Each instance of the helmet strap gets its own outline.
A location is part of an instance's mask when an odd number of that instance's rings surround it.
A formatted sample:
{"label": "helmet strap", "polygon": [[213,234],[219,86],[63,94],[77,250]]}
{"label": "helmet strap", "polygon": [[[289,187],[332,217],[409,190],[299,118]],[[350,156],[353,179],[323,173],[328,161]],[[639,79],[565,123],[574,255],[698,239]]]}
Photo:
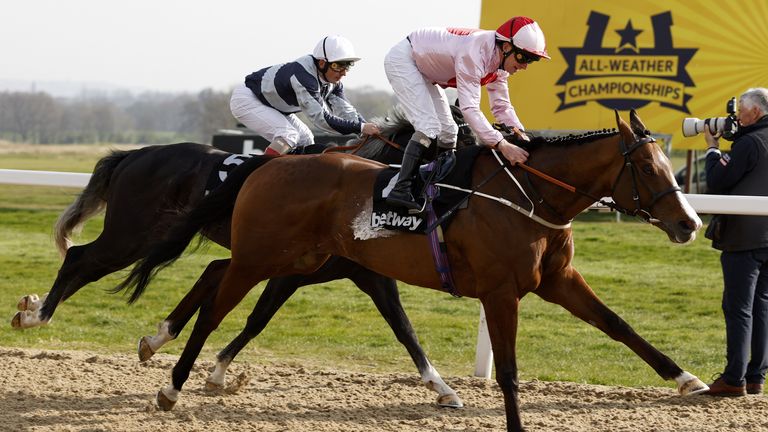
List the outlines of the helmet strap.
{"label": "helmet strap", "polygon": [[506,61],[508,57],[514,53],[514,49],[510,49],[509,51],[504,51],[503,46],[503,41],[499,46],[500,49],[502,53],[502,58],[499,65],[498,69],[505,70],[504,67]]}
{"label": "helmet strap", "polygon": [[323,79],[327,82],[328,82],[328,78],[327,78],[326,74],[329,68],[330,64],[331,63],[324,59],[324,63],[323,67],[320,67],[319,63],[321,59],[314,59],[315,61],[315,65],[317,69],[322,75]]}

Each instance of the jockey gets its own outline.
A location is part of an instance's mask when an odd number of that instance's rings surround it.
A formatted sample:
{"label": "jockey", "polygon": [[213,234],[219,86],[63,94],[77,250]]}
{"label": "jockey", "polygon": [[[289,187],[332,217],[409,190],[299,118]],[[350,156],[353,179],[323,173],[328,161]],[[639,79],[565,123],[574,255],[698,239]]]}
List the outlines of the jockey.
{"label": "jockey", "polygon": [[525,150],[505,140],[500,132],[494,129],[480,110],[481,87],[486,86],[492,112],[497,121],[514,128],[521,139],[528,139],[520,131],[524,129],[509,99],[507,80],[510,75],[543,58],[550,59],[546,51],[544,34],[537,23],[528,17],[519,16],[509,19],[495,31],[457,28],[426,28],[417,30],[393,47],[385,57],[385,71],[396,96],[410,122],[414,125],[415,131],[406,148],[398,181],[388,196],[387,203],[416,210],[421,208],[412,195],[411,184],[424,150],[436,139],[438,146],[445,149],[455,148],[457,127],[453,120],[443,87],[453,87],[457,89],[459,103],[465,119],[482,143],[497,148],[512,164],[525,162],[528,155]]}
{"label": "jockey", "polygon": [[366,122],[344,96],[343,87],[340,81],[359,58],[355,54],[350,40],[340,36],[327,36],[319,41],[312,54],[301,57],[295,61],[264,68],[247,76],[244,83],[234,88],[230,103],[231,112],[237,120],[269,141],[265,154],[284,154],[299,147],[314,145],[314,137],[310,129],[294,113],[303,112],[319,129],[338,134],[378,134],[379,130],[376,124]]}

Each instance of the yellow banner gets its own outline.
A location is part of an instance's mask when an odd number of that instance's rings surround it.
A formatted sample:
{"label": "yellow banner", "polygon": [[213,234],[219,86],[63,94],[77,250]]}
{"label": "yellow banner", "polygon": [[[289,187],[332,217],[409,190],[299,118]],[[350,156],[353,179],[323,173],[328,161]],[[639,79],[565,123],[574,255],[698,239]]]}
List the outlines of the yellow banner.
{"label": "yellow banner", "polygon": [[[602,0],[538,0],[534,2],[513,2],[502,0],[483,0],[480,28],[493,30],[512,16],[523,15],[538,21],[547,38],[547,50],[553,60],[535,62],[509,78],[510,97],[521,120],[527,129],[591,130],[615,127],[614,108],[627,120],[629,109],[635,109],[649,129],[655,133],[672,135],[672,148],[705,149],[706,145],[702,136],[682,138],[681,125],[685,117],[723,117],[728,99],[752,87],[768,87],[768,31],[765,26],[768,4],[765,0],[741,0],[737,9],[727,2],[701,0],[693,8],[689,2],[670,2],[666,0],[648,0],[641,2],[610,2]],[[492,118],[486,104],[484,111]]]}

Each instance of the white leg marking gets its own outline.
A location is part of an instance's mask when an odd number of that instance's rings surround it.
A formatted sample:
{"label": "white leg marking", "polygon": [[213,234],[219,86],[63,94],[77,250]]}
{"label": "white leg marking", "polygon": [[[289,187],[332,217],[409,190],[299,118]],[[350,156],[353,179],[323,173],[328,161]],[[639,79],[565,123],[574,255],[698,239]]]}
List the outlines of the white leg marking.
{"label": "white leg marking", "polygon": [[425,383],[426,387],[438,393],[437,403],[441,406],[457,408],[463,407],[463,403],[454,390],[445,383],[435,368],[428,362],[428,369],[422,375],[422,381]]}
{"label": "white leg marking", "polygon": [[224,387],[225,383],[227,369],[231,362],[231,360],[226,360],[224,361],[217,361],[215,367],[214,371],[210,374],[206,381],[210,383],[220,387]]}
{"label": "white leg marking", "polygon": [[686,371],[683,371],[675,380],[678,386],[678,392],[683,396],[689,396],[703,393],[709,390],[709,386],[700,380],[700,379]]}
{"label": "white leg marking", "polygon": [[17,312],[17,313],[12,322],[18,322],[18,328],[24,329],[38,326],[47,324],[49,321],[45,321],[40,319],[39,310],[32,311],[28,310]]}
{"label": "white leg marking", "polygon": [[157,335],[153,336],[146,337],[146,341],[152,350],[153,352],[157,352],[164,344],[174,339],[174,336],[170,334],[169,330],[170,322],[168,321],[162,321],[158,326],[158,331]]}
{"label": "white leg marking", "polygon": [[173,384],[169,384],[169,385],[162,389],[161,390],[161,391],[170,401],[175,402],[179,399],[178,398],[180,391],[175,389],[173,386]]}

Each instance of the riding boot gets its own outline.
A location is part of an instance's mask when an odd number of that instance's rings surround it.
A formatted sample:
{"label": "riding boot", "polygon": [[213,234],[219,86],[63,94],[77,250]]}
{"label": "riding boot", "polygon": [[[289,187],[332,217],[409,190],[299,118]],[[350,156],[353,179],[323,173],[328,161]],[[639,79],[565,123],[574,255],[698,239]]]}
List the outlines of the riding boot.
{"label": "riding boot", "polygon": [[412,188],[414,179],[418,169],[422,155],[426,148],[418,141],[412,139],[408,142],[402,162],[398,180],[393,189],[388,194],[386,201],[389,205],[404,207],[415,210],[421,209],[421,205],[418,204],[414,198]]}

